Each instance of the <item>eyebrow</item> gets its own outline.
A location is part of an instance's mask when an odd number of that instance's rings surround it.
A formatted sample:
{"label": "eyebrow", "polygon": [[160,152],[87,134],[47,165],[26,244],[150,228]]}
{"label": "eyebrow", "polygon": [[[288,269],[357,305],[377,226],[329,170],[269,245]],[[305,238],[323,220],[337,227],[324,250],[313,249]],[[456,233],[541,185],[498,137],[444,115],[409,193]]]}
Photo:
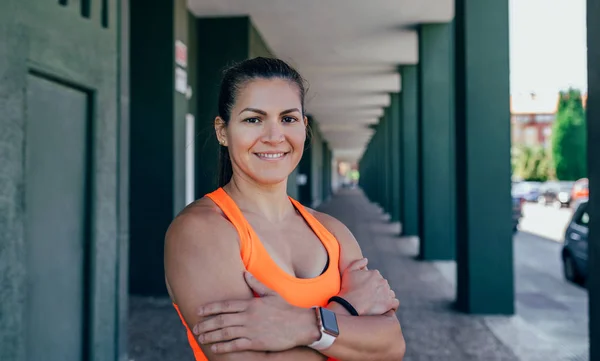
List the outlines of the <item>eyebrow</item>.
{"label": "eyebrow", "polygon": [[[242,112],[249,111],[254,112],[262,115],[266,115],[268,114],[264,111],[259,109],[253,108],[244,108],[239,114],[244,113]],[[294,112],[299,112],[300,114],[300,110],[297,108],[290,108],[292,109],[285,110],[280,113],[280,115],[288,114]]]}

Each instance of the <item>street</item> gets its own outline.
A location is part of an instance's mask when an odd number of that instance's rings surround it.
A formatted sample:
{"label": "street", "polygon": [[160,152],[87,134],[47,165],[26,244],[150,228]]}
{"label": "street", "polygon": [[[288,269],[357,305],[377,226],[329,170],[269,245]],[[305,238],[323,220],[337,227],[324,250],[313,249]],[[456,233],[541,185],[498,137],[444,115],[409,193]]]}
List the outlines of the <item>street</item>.
{"label": "street", "polygon": [[584,288],[566,281],[562,273],[561,250],[564,231],[571,215],[571,209],[559,209],[532,204],[526,204],[524,208],[524,217],[514,238],[515,285],[516,315],[509,323],[512,328],[492,317],[486,320],[491,329],[506,344],[512,345],[513,352],[522,360],[588,360],[588,301],[587,292]]}
{"label": "street", "polygon": [[[519,230],[513,238],[515,293],[515,315],[510,317],[500,316],[484,316],[484,322],[497,338],[521,361],[554,360],[585,361],[589,359],[588,310],[588,298],[586,289],[565,280],[562,273],[561,251],[564,230],[570,218],[571,210],[546,207],[535,204],[525,204],[524,209],[524,216],[520,223]],[[456,266],[454,261],[436,262],[436,266],[448,282],[456,288]]]}
{"label": "street", "polygon": [[530,233],[562,243],[565,229],[570,219],[573,210],[566,208],[557,209],[551,206],[544,206],[534,203],[526,203],[523,207],[523,217],[520,222],[519,227],[520,230]]}

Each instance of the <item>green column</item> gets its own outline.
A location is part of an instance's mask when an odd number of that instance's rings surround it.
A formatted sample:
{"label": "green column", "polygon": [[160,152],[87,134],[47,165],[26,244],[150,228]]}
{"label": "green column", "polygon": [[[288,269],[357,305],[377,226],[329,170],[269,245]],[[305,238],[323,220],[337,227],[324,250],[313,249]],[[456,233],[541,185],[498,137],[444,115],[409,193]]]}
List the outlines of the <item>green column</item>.
{"label": "green column", "polygon": [[227,65],[247,59],[249,55],[249,38],[250,20],[246,17],[236,17],[232,18],[198,18],[196,22],[198,44],[197,81],[198,86],[195,91],[198,101],[197,105],[198,113],[196,120],[196,183],[195,192],[197,197],[201,197],[217,188],[218,184],[218,161],[219,147],[214,130],[213,122],[218,113],[218,95],[222,72]]}
{"label": "green column", "polygon": [[213,124],[215,118],[218,114],[218,94],[223,70],[234,63],[258,56],[272,56],[272,52],[262,38],[247,15],[239,17],[209,18],[200,18],[196,19],[197,37],[197,80],[198,87],[195,92],[197,97],[196,140],[195,144],[196,148],[196,196],[201,197],[217,188],[219,146],[217,142]]}
{"label": "green column", "polygon": [[[312,198],[312,187],[310,181],[312,178],[312,139],[309,137],[307,137],[305,142],[303,155],[298,166],[298,174],[302,176],[306,181],[304,184],[298,184],[298,199],[302,204],[306,206],[310,206]],[[308,116],[308,126],[312,129],[314,122],[313,116]]]}
{"label": "green column", "polygon": [[380,162],[381,171],[382,191],[383,194],[382,199],[382,206],[386,213],[391,214],[391,186],[390,153],[391,148],[389,134],[390,123],[389,116],[389,107],[384,109],[384,115],[381,121],[381,142],[382,156]]}
{"label": "green column", "polygon": [[401,188],[400,172],[401,164],[400,133],[400,93],[391,93],[391,104],[389,110],[389,124],[388,133],[390,145],[389,150],[389,165],[390,173],[389,177],[391,182],[390,187],[390,206],[391,222],[399,222],[401,219],[401,215],[400,211],[401,207],[401,200],[400,196]]}
{"label": "green column", "polygon": [[419,215],[419,201],[418,197],[419,191],[418,169],[419,159],[418,115],[418,105],[417,101],[418,93],[417,65],[401,66],[401,78],[402,84],[401,101],[402,105],[401,114],[401,129],[402,139],[401,137],[402,149],[401,153],[403,166],[402,173],[402,192],[401,197],[403,201],[403,215],[404,221],[402,225],[402,231],[403,235],[418,235]]}
{"label": "green column", "polygon": [[365,152],[362,160],[361,161],[362,167],[363,167],[361,171],[360,176],[362,182],[362,186],[364,190],[366,195],[371,201],[373,200],[372,187],[371,183],[372,179],[371,172],[372,174],[371,165],[371,157],[373,141],[373,136],[369,141],[368,145],[365,149]]}
{"label": "green column", "polygon": [[377,169],[377,176],[378,186],[377,190],[378,194],[378,205],[385,211],[386,184],[385,173],[385,143],[383,135],[384,129],[384,118],[382,117],[379,121],[377,135],[377,147],[378,153],[375,162]]}
{"label": "green column", "polygon": [[457,217],[457,307],[465,312],[483,314],[514,314],[513,254],[511,216],[510,119],[509,106],[509,0],[457,0],[455,24],[456,80],[456,131]]}
{"label": "green column", "polygon": [[331,192],[331,152],[327,142],[323,140],[323,151],[322,170],[323,174],[322,181],[322,197],[323,201],[327,201],[330,196]]}
{"label": "green column", "polygon": [[132,0],[131,4],[130,71],[131,96],[130,187],[130,247],[129,288],[132,293],[150,295],[165,295],[167,291],[164,282],[163,257],[164,235],[175,214],[182,208],[185,199],[184,186],[185,116],[188,110],[185,94],[175,90],[175,69],[179,68],[186,73],[188,69],[175,64],[175,43],[178,39],[187,45],[188,19],[187,7],[184,0],[157,2],[150,5],[140,0]]}
{"label": "green column", "polygon": [[308,180],[311,185],[312,189],[311,193],[313,197],[309,206],[314,208],[319,206],[322,201],[322,187],[323,183],[322,179],[323,175],[323,145],[322,136],[316,121],[312,127],[312,137],[311,152],[312,156],[311,165],[311,172],[312,178]]}
{"label": "green column", "polygon": [[421,164],[420,165],[420,183],[419,196],[421,205],[419,230],[420,238],[420,258],[426,260],[452,260],[455,256],[455,202],[454,135],[454,107],[453,88],[454,84],[452,64],[452,36],[453,26],[449,23],[444,24],[430,24],[421,26],[419,33],[419,123]]}
{"label": "green column", "polygon": [[589,324],[590,360],[600,360],[600,241],[600,192],[600,164],[594,154],[600,153],[600,24],[597,20],[600,16],[600,5],[597,1],[587,0],[587,32],[588,54],[588,98],[587,102],[588,162],[588,174],[590,191],[589,205],[591,213],[588,238],[588,260],[589,264],[587,286],[589,298]]}

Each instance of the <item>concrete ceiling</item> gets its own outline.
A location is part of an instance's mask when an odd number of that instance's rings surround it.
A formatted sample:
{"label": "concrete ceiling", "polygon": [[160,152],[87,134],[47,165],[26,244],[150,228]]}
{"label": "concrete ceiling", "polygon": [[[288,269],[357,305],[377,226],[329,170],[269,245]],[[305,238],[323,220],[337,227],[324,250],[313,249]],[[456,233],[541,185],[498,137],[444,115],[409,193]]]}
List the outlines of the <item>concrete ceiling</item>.
{"label": "concrete ceiling", "polygon": [[418,62],[418,38],[415,26],[421,23],[447,22],[453,18],[454,0],[246,0],[188,0],[189,9],[198,17],[230,16],[248,15],[276,56],[294,65],[309,82],[309,92],[306,105],[308,113],[313,115],[338,160],[354,161],[360,158],[373,132],[367,125],[377,123],[390,101],[389,92],[400,92],[400,77],[396,68],[402,64],[414,64]]}

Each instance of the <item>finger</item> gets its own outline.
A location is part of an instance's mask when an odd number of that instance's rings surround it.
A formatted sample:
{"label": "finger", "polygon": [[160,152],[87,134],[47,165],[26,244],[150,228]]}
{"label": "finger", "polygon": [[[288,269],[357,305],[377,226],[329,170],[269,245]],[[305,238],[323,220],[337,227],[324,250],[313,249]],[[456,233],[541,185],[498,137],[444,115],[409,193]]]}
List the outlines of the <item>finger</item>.
{"label": "finger", "polygon": [[237,326],[227,327],[212,331],[200,334],[198,337],[199,344],[208,344],[224,342],[245,337],[244,333],[245,327]]}
{"label": "finger", "polygon": [[365,269],[368,263],[368,259],[366,258],[361,258],[350,263],[350,264],[346,269],[346,271],[353,271],[360,270]]}
{"label": "finger", "polygon": [[252,350],[252,343],[249,339],[245,338],[239,338],[228,342],[218,343],[211,346],[211,351],[216,354],[221,354],[226,353],[246,351]]}
{"label": "finger", "polygon": [[194,335],[200,335],[209,332],[229,327],[238,326],[244,326],[244,322],[245,318],[240,314],[233,313],[231,314],[222,314],[206,319],[199,323],[194,326],[193,331]]}
{"label": "finger", "polygon": [[399,308],[400,302],[399,300],[395,298],[392,303],[392,309],[395,311]]}
{"label": "finger", "polygon": [[204,317],[218,314],[227,313],[236,313],[245,311],[248,308],[249,302],[248,300],[229,300],[225,301],[222,301],[210,303],[202,306],[198,309],[198,316]]}
{"label": "finger", "polygon": [[276,293],[264,285],[249,272],[244,272],[245,279],[248,285],[259,297],[263,297],[276,294]]}

